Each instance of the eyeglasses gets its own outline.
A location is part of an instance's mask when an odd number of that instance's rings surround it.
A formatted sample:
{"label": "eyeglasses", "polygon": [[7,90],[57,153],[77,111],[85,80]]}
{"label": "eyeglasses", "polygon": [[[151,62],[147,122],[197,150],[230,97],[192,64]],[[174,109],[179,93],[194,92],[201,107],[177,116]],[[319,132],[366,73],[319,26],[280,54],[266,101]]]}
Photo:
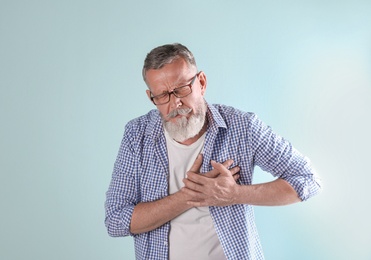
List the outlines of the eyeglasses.
{"label": "eyeglasses", "polygon": [[173,89],[173,91],[169,92],[165,92],[161,94],[154,96],[153,97],[152,91],[150,98],[152,102],[156,105],[162,105],[168,103],[170,100],[170,95],[173,94],[174,94],[175,97],[182,98],[187,96],[192,93],[192,86],[196,78],[199,74],[198,72],[192,79],[190,83],[186,85]]}

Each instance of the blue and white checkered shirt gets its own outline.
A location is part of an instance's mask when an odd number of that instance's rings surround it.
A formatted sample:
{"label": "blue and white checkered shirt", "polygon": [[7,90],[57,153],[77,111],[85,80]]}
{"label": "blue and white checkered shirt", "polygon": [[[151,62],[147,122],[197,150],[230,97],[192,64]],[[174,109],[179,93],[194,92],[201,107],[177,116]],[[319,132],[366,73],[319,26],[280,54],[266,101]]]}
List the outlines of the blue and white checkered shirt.
{"label": "blue and white checkered shirt", "polygon": [[[151,110],[149,113],[131,121],[127,125],[115,164],[110,185],[106,195],[106,218],[105,222],[108,232],[112,236],[134,236],[136,259],[168,259],[170,222],[150,232],[134,235],[129,231],[131,218],[135,205],[141,202],[147,202],[160,199],[168,195],[168,177],[169,173],[167,152],[161,117],[157,110]],[[234,108],[222,105],[208,105],[208,127],[206,135],[201,172],[206,172],[211,170],[210,160],[222,162],[228,159],[234,159],[234,164],[240,166],[240,173],[239,184],[244,185],[252,185],[253,173],[255,165],[277,177],[286,180],[297,192],[302,201],[306,200],[319,192],[320,186],[317,178],[307,159],[294,149],[290,143],[275,133],[254,114],[240,111]],[[210,211],[217,234],[227,259],[264,259],[263,253],[255,224],[253,209],[252,205],[233,205],[222,207],[210,207]]]}

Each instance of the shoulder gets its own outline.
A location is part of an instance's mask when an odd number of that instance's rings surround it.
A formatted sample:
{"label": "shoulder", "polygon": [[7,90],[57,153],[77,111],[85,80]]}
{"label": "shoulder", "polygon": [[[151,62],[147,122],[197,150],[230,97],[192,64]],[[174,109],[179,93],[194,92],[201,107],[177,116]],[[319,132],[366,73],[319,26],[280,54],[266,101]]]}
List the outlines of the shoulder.
{"label": "shoulder", "polygon": [[259,120],[256,114],[252,112],[249,112],[243,111],[234,107],[221,104],[214,104],[210,106],[210,110],[215,110],[222,117],[225,122],[227,126],[236,125],[250,125],[257,122]]}
{"label": "shoulder", "polygon": [[147,133],[153,133],[158,126],[161,125],[161,117],[158,111],[159,110],[154,109],[152,110],[151,110],[146,114],[139,117],[133,119],[128,122],[125,127],[125,134],[132,134],[136,135],[140,134],[144,135]]}

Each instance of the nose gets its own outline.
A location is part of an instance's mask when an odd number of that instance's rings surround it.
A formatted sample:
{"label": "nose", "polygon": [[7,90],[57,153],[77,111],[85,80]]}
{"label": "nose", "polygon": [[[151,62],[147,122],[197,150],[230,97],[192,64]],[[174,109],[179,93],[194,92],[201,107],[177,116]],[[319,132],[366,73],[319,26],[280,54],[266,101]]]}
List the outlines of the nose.
{"label": "nose", "polygon": [[171,108],[177,108],[181,106],[182,105],[181,98],[176,97],[173,93],[170,93],[170,100],[169,102],[171,106]]}

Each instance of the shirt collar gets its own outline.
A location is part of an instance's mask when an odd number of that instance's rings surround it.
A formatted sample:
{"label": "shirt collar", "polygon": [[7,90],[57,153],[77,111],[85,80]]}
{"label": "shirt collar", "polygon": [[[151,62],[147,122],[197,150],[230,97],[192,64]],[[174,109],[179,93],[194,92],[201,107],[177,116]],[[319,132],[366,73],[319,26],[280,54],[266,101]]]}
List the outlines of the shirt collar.
{"label": "shirt collar", "polygon": [[[163,135],[163,128],[161,116],[158,110],[154,109],[149,112],[149,122],[148,126],[146,130],[146,135],[152,136],[153,141],[161,136],[159,135]],[[205,100],[207,107],[208,131],[211,131],[216,133],[218,132],[218,128],[227,128],[227,126],[223,118],[217,109],[214,105],[208,104]]]}
{"label": "shirt collar", "polygon": [[208,131],[218,132],[218,128],[227,128],[227,126],[223,118],[217,109],[214,105],[209,104],[206,102],[208,109],[207,117],[208,119]]}
{"label": "shirt collar", "polygon": [[146,134],[147,136],[151,136],[153,140],[158,139],[162,133],[163,136],[163,129],[161,116],[158,110],[157,109],[153,109],[147,114],[148,118],[148,126],[146,129]]}

